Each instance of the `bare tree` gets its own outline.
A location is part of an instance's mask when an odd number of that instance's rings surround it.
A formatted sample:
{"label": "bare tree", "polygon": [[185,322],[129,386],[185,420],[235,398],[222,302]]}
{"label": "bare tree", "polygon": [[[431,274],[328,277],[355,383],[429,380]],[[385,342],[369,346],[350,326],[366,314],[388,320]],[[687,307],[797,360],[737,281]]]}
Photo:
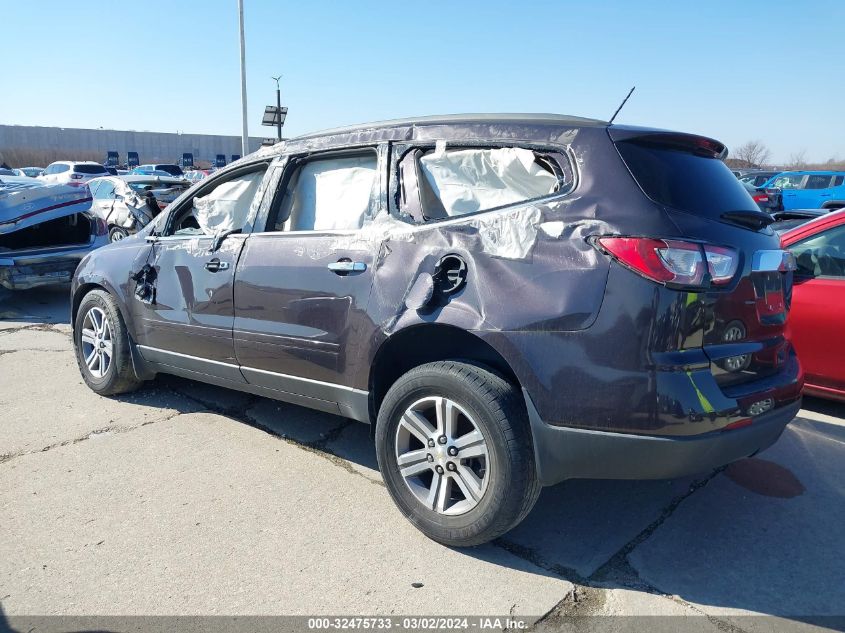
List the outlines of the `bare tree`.
{"label": "bare tree", "polygon": [[791,153],[788,162],[788,166],[793,169],[802,169],[806,168],[807,164],[806,157],[806,149],[801,149],[803,150]]}
{"label": "bare tree", "polygon": [[737,148],[735,152],[735,157],[747,163],[753,167],[760,167],[768,161],[771,155],[770,151],[760,140],[752,140]]}

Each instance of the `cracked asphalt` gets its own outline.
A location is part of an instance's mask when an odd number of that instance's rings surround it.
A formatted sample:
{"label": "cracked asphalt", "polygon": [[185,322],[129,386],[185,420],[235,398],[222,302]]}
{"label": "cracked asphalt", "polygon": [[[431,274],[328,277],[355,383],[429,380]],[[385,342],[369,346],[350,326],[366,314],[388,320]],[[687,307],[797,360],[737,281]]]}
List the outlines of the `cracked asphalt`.
{"label": "cracked asphalt", "polygon": [[9,617],[35,615],[510,614],[528,619],[536,630],[591,630],[597,620],[574,615],[688,615],[696,630],[749,631],[790,628],[812,630],[808,618],[843,615],[845,608],[845,468],[845,406],[811,399],[775,446],[757,457],[699,476],[676,481],[570,481],[545,490],[526,521],[492,545],[456,551],[427,540],[400,515],[383,489],[367,427],[346,419],[164,375],[135,393],[116,398],[100,398],[84,386],[72,355],[66,288],[0,293],[0,613]]}

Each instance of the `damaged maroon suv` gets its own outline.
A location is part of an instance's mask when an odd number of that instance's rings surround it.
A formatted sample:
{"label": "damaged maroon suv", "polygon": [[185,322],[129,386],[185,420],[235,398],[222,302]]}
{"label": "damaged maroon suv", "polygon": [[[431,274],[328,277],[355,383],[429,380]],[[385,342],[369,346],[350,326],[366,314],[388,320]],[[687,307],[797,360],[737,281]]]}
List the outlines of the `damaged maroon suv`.
{"label": "damaged maroon suv", "polygon": [[785,332],[794,264],[750,196],[722,162],[727,150],[721,143],[699,136],[554,115],[471,115],[394,121],[333,130],[292,139],[244,158],[187,191],[139,234],[95,251],[80,263],[71,292],[76,355],[85,382],[99,394],[125,393],[162,371],[371,423],[381,474],[398,508],[427,536],[449,545],[474,545],[493,539],[516,525],[531,509],[542,487],[571,478],[668,478],[707,471],[766,449],[799,410],[803,374]]}

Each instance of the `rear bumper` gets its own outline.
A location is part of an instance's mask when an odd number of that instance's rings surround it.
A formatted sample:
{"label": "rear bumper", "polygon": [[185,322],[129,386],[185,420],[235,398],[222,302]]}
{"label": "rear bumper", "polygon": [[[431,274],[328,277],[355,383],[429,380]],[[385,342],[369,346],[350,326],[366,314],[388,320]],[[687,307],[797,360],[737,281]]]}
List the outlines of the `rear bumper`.
{"label": "rear bumper", "polygon": [[24,290],[48,285],[70,283],[74,273],[80,261],[88,251],[86,249],[77,256],[52,257],[45,261],[34,263],[19,262],[13,259],[0,257],[0,286],[13,290]]}
{"label": "rear bumper", "polygon": [[756,417],[750,426],[726,431],[714,431],[699,435],[675,437],[640,435],[599,431],[549,425],[541,419],[526,391],[525,396],[534,442],[537,471],[542,485],[552,485],[566,479],[579,478],[614,479],[662,479],[702,473],[754,454],[771,446],[780,436],[787,424],[795,417],[801,406],[801,399]]}

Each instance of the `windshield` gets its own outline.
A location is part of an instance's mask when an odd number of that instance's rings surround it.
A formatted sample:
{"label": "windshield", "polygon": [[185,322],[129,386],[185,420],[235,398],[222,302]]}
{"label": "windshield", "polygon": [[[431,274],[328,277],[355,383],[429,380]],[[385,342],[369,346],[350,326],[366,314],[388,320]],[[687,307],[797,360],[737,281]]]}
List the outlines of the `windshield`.
{"label": "windshield", "polygon": [[760,211],[745,187],[721,160],[713,156],[695,153],[694,149],[652,142],[645,139],[628,140],[616,143],[622,157],[638,184],[651,199],[661,204],[698,215],[716,219],[724,213],[734,211]]}

